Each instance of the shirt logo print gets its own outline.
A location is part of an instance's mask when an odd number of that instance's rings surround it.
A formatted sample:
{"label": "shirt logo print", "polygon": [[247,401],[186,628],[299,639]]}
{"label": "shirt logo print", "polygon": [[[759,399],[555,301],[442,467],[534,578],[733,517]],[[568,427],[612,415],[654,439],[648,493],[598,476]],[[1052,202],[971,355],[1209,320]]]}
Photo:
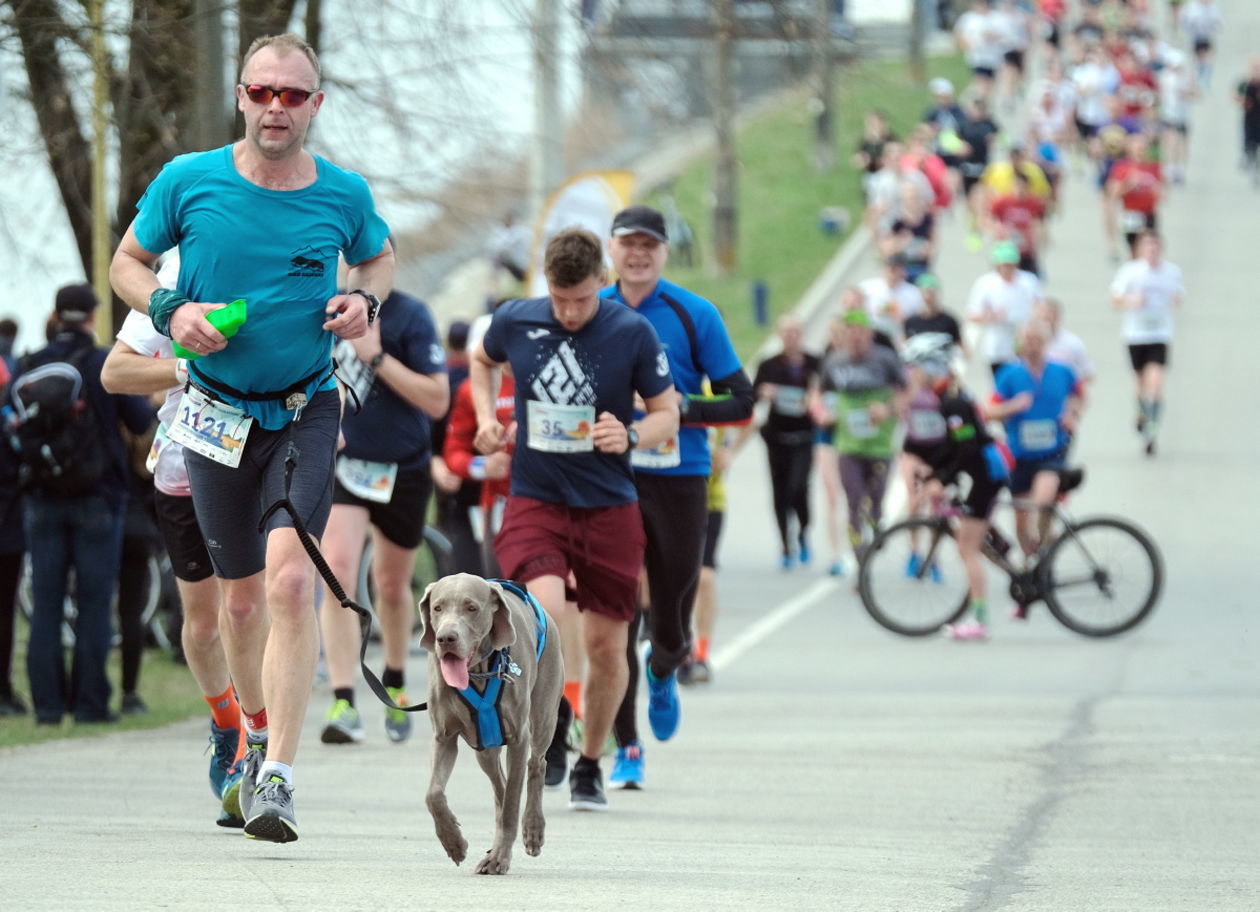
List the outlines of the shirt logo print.
{"label": "shirt logo print", "polygon": [[534,377],[530,387],[533,398],[538,401],[570,405],[594,405],[596,401],[594,388],[578,360],[570,342],[566,340],[560,344]]}
{"label": "shirt logo print", "polygon": [[321,260],[316,258],[320,256],[319,251],[309,245],[305,246],[293,252],[290,263],[289,276],[304,276],[323,277],[325,273],[325,263]]}

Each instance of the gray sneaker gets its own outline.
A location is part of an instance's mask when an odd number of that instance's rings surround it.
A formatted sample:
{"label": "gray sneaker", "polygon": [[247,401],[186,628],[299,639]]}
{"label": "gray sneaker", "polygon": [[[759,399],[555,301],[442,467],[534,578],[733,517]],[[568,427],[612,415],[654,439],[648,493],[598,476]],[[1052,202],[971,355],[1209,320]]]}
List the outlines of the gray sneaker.
{"label": "gray sneaker", "polygon": [[292,842],[299,838],[292,806],[292,786],[280,777],[272,775],[269,780],[258,787],[250,803],[251,808],[244,827],[245,835],[251,838],[279,843]]}
{"label": "gray sneaker", "polygon": [[346,700],[340,699],[335,701],[328,713],[325,727],[321,735],[321,742],[328,744],[341,744],[362,742],[364,738],[364,731],[358,710]]}
{"label": "gray sneaker", "polygon": [[[412,730],[412,723],[411,714],[400,710],[391,709],[387,707],[385,711],[385,726],[387,735],[392,742],[397,743],[405,742],[410,737]],[[403,688],[387,687],[387,692],[395,704],[402,706],[408,704],[408,699]]]}
{"label": "gray sneaker", "polygon": [[249,820],[252,802],[255,796],[258,774],[266,756],[266,743],[261,745],[249,744],[245,754],[242,759],[242,775],[237,789],[238,798],[239,816],[245,820]]}

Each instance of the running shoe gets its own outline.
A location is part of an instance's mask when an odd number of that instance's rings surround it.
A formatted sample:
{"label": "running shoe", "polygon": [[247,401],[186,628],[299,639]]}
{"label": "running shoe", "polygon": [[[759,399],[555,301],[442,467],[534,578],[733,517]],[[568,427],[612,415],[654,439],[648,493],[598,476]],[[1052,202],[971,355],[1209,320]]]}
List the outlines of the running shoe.
{"label": "running shoe", "polygon": [[637,740],[630,744],[618,749],[614,765],[609,777],[609,785],[617,785],[626,790],[638,790],[643,788],[644,770],[643,745]]}
{"label": "running shoe", "polygon": [[[412,731],[412,714],[387,707],[385,711],[385,727],[387,735],[392,742],[397,743],[405,742],[410,736]],[[386,691],[395,704],[402,706],[408,704],[408,700],[403,688],[399,687],[387,687]]]}
{"label": "running shoe", "polygon": [[645,657],[644,666],[645,677],[649,694],[648,715],[650,725],[656,738],[661,741],[666,741],[674,735],[678,727],[681,713],[679,697],[675,675],[672,671],[662,679],[657,679],[650,670],[650,650]]}
{"label": "running shoe", "polygon": [[238,798],[237,803],[240,817],[248,821],[257,787],[258,774],[266,758],[266,742],[259,744],[249,744],[241,762],[242,776],[237,788]]}
{"label": "running shoe", "polygon": [[908,557],[905,572],[905,576],[910,579],[915,579],[919,578],[923,564],[922,558],[918,553],[912,552]]}
{"label": "running shoe", "polygon": [[569,778],[570,786],[570,809],[582,811],[606,811],[608,806],[598,765],[579,761],[573,768]]}
{"label": "running shoe", "polygon": [[786,571],[791,570],[793,563],[793,559],[791,554],[781,554],[779,558],[779,565],[781,570]]}
{"label": "running shoe", "polygon": [[959,641],[982,641],[987,640],[988,636],[987,626],[974,620],[955,625],[946,625],[945,630],[950,638]]}
{"label": "running shoe", "polygon": [[121,715],[140,715],[148,712],[148,708],[139,695],[133,692],[123,694],[121,701],[120,710]]}
{"label": "running shoe", "polygon": [[800,564],[805,565],[809,564],[812,558],[812,553],[806,540],[802,537],[799,541],[799,545],[798,560]]}
{"label": "running shoe", "polygon": [[969,231],[965,238],[965,245],[968,251],[973,252],[979,252],[983,245],[982,237],[974,231]]}
{"label": "running shoe", "polygon": [[1025,621],[1028,619],[1029,613],[1029,606],[1025,604],[1018,604],[1018,602],[1012,611],[1011,616],[1011,620]]}
{"label": "running shoe", "polygon": [[359,712],[348,700],[340,699],[334,702],[328,713],[326,725],[321,735],[321,742],[328,744],[342,744],[363,742],[364,732]]}
{"label": "running shoe", "polygon": [[844,566],[842,560],[836,559],[831,562],[828,569],[829,575],[835,577],[842,577],[844,574]]}
{"label": "running shoe", "polygon": [[225,785],[234,764],[241,734],[240,729],[235,727],[226,729],[218,727],[212,719],[210,725],[210,743],[212,751],[209,767],[209,780],[211,789],[216,798],[220,798],[224,791]]}
{"label": "running shoe", "polygon": [[679,685],[684,686],[688,686],[692,683],[691,678],[691,674],[694,661],[689,655],[676,671],[677,680]]}
{"label": "running shoe", "polygon": [[244,757],[241,762],[234,764],[229,771],[221,793],[221,809],[219,818],[216,822],[219,826],[230,827],[243,827],[245,822],[241,812],[240,796],[241,792],[241,785],[244,775]]}
{"label": "running shoe", "polygon": [[941,584],[943,581],[943,574],[937,562],[933,561],[929,566],[928,573],[930,580],[935,584]]}
{"label": "running shoe", "polygon": [[691,684],[706,684],[711,682],[712,678],[712,673],[708,662],[704,660],[695,660],[690,667],[690,680]]}
{"label": "running shoe", "polygon": [[281,777],[274,775],[258,787],[252,800],[250,813],[244,828],[245,835],[251,838],[279,843],[293,842],[299,838],[292,803],[292,786]]}
{"label": "running shoe", "polygon": [[21,716],[27,714],[28,710],[26,706],[20,698],[15,694],[11,694],[0,700],[0,717]]}

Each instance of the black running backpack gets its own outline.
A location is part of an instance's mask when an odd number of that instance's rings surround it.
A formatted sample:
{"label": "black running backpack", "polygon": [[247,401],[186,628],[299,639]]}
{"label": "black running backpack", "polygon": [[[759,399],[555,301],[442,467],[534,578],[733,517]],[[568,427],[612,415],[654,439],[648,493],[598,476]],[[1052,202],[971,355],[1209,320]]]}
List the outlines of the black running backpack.
{"label": "black running backpack", "polygon": [[12,416],[8,437],[17,457],[20,486],[24,489],[56,497],[77,497],[89,492],[104,476],[108,467],[100,421],[87,398],[87,389],[81,370],[83,363],[97,349],[88,346],[61,361],[45,363],[20,374],[11,388]]}

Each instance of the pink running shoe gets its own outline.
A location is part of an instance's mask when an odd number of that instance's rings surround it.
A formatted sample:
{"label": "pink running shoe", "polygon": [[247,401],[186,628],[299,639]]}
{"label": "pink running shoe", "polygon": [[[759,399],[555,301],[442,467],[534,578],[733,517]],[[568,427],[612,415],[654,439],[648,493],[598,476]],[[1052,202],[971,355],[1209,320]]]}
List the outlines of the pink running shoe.
{"label": "pink running shoe", "polygon": [[982,623],[975,621],[968,621],[955,625],[947,625],[944,630],[951,639],[962,641],[983,641],[988,639],[987,627]]}

